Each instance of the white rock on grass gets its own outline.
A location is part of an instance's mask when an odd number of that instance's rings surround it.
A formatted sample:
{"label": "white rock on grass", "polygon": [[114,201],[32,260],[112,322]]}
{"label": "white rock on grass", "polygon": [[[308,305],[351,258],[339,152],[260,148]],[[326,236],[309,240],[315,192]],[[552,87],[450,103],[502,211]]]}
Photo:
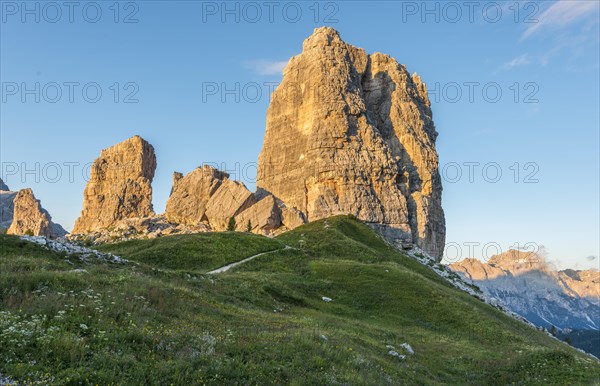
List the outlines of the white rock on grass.
{"label": "white rock on grass", "polygon": [[323,296],[322,299],[323,301],[327,302],[331,302],[332,300],[331,298]]}
{"label": "white rock on grass", "polygon": [[404,343],[400,346],[409,353],[407,354],[414,355],[414,351],[411,346],[407,343]]}
{"label": "white rock on grass", "polygon": [[126,263],[129,261],[110,253],[104,253],[77,245],[71,243],[64,238],[59,238],[55,240],[48,239],[42,236],[21,236],[20,239],[40,245],[50,250],[67,253],[69,255],[77,255],[80,260],[84,261],[91,257],[101,260],[116,263]]}
{"label": "white rock on grass", "polygon": [[406,356],[404,355],[399,354],[398,352],[394,350],[390,350],[388,353],[388,354],[401,360],[407,359],[406,358]]}

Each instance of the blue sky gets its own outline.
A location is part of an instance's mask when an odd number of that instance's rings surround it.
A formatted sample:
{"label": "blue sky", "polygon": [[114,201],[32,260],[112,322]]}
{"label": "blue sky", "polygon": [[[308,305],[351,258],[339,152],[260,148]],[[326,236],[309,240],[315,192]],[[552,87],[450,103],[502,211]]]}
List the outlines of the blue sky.
{"label": "blue sky", "polygon": [[75,2],[71,10],[61,3],[19,2],[1,1],[0,76],[2,84],[0,151],[2,177],[12,190],[30,186],[56,221],[70,230],[81,209],[87,167],[103,149],[138,133],[157,149],[158,167],[153,185],[155,210],[162,213],[170,190],[172,171],[188,172],[202,163],[216,164],[253,188],[256,160],[262,144],[270,87],[281,79],[281,70],[289,58],[301,52],[302,42],[316,27],[327,25],[337,29],[344,40],[367,51],[389,53],[427,82],[439,137],[437,143],[444,182],[443,205],[446,211],[448,258],[491,255],[499,248],[544,246],[549,259],[561,267],[598,268],[599,242],[599,104],[599,3],[595,1],[469,2],[373,1],[316,2],[226,2],[176,1],[99,2]]}

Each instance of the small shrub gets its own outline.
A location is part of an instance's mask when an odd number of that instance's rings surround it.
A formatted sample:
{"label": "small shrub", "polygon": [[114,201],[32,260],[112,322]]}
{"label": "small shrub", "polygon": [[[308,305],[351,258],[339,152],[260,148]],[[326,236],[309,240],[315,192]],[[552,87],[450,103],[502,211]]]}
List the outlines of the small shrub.
{"label": "small shrub", "polygon": [[235,231],[236,229],[236,221],[234,217],[231,217],[229,220],[227,228],[227,231]]}
{"label": "small shrub", "polygon": [[88,247],[94,246],[93,245],[94,243],[92,238],[90,237],[85,237],[82,242],[83,246]]}

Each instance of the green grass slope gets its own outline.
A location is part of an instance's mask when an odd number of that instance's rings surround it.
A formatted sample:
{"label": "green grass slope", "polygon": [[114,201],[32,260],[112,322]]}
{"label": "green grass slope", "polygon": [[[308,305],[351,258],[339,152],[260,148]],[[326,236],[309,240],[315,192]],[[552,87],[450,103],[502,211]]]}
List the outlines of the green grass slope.
{"label": "green grass slope", "polygon": [[[600,363],[510,317],[449,285],[427,268],[384,243],[367,226],[347,217],[336,217],[306,225],[273,239],[238,233],[191,235],[106,245],[102,249],[120,254],[136,263],[81,262],[75,258],[49,252],[11,236],[0,236],[0,374],[19,381],[58,384],[188,385],[201,384],[350,384],[354,385],[417,384],[537,384],[542,385],[599,384]],[[294,247],[264,255],[219,275],[204,275],[207,271],[257,253],[286,246]],[[400,345],[409,342],[415,353],[411,356]],[[406,359],[388,354],[393,348]]]}
{"label": "green grass slope", "polygon": [[223,232],[221,233],[205,233],[186,235],[181,235],[152,239],[132,240],[119,243],[102,245],[95,248],[101,251],[108,251],[131,260],[160,268],[175,270],[183,270],[203,272],[235,262],[252,255],[283,248],[284,246],[280,241],[253,234],[237,232]]}

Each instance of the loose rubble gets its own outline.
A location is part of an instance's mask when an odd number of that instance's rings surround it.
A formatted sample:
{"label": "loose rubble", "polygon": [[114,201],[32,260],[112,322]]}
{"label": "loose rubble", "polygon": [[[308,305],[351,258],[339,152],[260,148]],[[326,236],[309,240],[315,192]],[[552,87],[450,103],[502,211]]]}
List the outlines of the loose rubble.
{"label": "loose rubble", "polygon": [[408,354],[413,355],[414,355],[414,351],[410,345],[411,344],[406,343],[402,343],[401,346]]}
{"label": "loose rubble", "polygon": [[207,232],[211,230],[209,226],[203,223],[194,226],[172,223],[163,215],[158,215],[149,217],[121,219],[110,227],[97,229],[83,234],[70,234],[67,236],[70,240],[75,241],[89,243],[96,245],[100,244],[120,242],[135,239],[151,239],[163,236],[182,234],[190,234],[194,233]]}
{"label": "loose rubble", "polygon": [[65,238],[59,238],[53,241],[42,236],[29,236],[25,235],[20,237],[20,239],[26,241],[34,243],[56,252],[63,252],[69,255],[73,255],[78,256],[80,260],[85,261],[89,260],[91,258],[114,263],[128,263],[128,260],[110,253],[104,253],[88,248],[71,243]]}
{"label": "loose rubble", "polygon": [[390,345],[386,345],[386,349],[387,347],[389,349],[388,354],[401,360],[405,360],[406,359],[406,355],[403,355],[398,352],[394,346]]}

